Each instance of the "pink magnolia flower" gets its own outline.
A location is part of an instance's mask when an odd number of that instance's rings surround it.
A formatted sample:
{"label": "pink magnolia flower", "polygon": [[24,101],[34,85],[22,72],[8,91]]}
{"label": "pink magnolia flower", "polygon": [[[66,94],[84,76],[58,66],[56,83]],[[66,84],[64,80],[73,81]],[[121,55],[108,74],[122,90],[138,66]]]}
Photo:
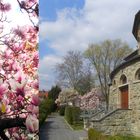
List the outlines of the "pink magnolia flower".
{"label": "pink magnolia flower", "polygon": [[37,79],[34,81],[33,82],[31,85],[34,89],[38,90],[39,86],[39,81]]}
{"label": "pink magnolia flower", "polygon": [[6,94],[8,91],[8,87],[5,83],[1,83],[3,84],[0,84],[0,99],[2,99],[4,94]]}
{"label": "pink magnolia flower", "polygon": [[23,39],[23,41],[26,37],[26,31],[24,27],[19,27],[13,30],[14,34]]}
{"label": "pink magnolia flower", "polygon": [[34,116],[33,115],[29,115],[26,119],[26,127],[29,132],[33,133],[38,131],[39,127],[39,123],[38,119]]}
{"label": "pink magnolia flower", "polygon": [[38,53],[36,52],[34,52],[33,55],[33,65],[34,67],[38,67],[39,57]]}
{"label": "pink magnolia flower", "polygon": [[33,94],[32,97],[32,103],[37,106],[39,105],[39,96],[37,94]]}
{"label": "pink magnolia flower", "polygon": [[27,80],[26,77],[22,71],[18,71],[16,75],[15,74],[15,79],[18,83],[22,83],[23,85],[26,84]]}
{"label": "pink magnolia flower", "polygon": [[7,49],[7,51],[6,49],[2,55],[3,58],[6,59],[11,59],[12,58],[12,54],[11,50]]}
{"label": "pink magnolia flower", "polygon": [[17,103],[19,107],[24,106],[24,99],[22,95],[19,95],[16,99]]}
{"label": "pink magnolia flower", "polygon": [[32,113],[33,114],[38,114],[39,112],[39,107],[38,106],[30,105],[27,107],[27,111]]}
{"label": "pink magnolia flower", "polygon": [[26,78],[24,77],[25,76],[19,73],[15,76],[15,79],[13,79],[9,80],[9,82],[14,93],[18,96],[20,95],[20,96],[24,97],[26,92],[27,92],[27,85],[26,87],[27,82]]}
{"label": "pink magnolia flower", "polygon": [[5,12],[9,11],[11,9],[11,5],[7,3],[3,4],[4,3],[0,3],[0,11]]}

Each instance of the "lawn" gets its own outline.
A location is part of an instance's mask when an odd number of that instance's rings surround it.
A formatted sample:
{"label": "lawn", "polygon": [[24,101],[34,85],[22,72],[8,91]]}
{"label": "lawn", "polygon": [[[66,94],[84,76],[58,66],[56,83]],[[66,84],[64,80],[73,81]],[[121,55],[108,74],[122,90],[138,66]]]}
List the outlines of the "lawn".
{"label": "lawn", "polygon": [[[140,138],[139,137],[129,136],[108,136],[110,137],[106,137],[102,139],[99,138],[98,140],[140,140]],[[87,140],[89,139],[85,139],[83,140]]]}
{"label": "lawn", "polygon": [[71,127],[75,130],[82,130],[84,126],[82,121],[78,122],[76,124],[72,124]]}
{"label": "lawn", "polygon": [[109,140],[140,140],[140,138],[132,136],[110,136],[106,139]]}
{"label": "lawn", "polygon": [[88,131],[88,139],[91,140],[140,140],[140,137],[130,136],[123,136],[119,135],[113,136],[109,136],[105,135],[98,131],[92,128],[91,127]]}

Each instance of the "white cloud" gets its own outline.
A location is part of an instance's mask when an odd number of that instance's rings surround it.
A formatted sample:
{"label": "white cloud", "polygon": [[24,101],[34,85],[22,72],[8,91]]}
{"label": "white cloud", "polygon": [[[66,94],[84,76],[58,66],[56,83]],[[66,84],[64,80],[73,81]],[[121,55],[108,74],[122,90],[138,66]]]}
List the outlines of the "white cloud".
{"label": "white cloud", "polygon": [[95,1],[90,0],[86,0],[84,8],[78,11],[79,10],[73,9],[65,9],[58,12],[58,17],[56,21],[55,22],[51,22],[47,21],[41,23],[40,28],[40,34],[41,38],[47,39],[51,42],[50,47],[57,51],[59,53],[64,53],[69,50],[74,48],[81,49],[85,49],[89,43],[94,42],[102,41],[102,40],[110,38],[114,39],[117,38],[121,38],[129,43],[129,44],[134,45],[135,41],[133,37],[131,32],[132,30],[133,21],[135,13],[139,10],[138,4],[139,5],[140,4],[140,0],[133,1],[129,0],[129,1],[124,0],[124,1],[119,0],[114,2],[115,1],[109,0],[93,0]]}
{"label": "white cloud", "polygon": [[56,64],[61,62],[61,58],[57,56],[53,55],[49,55],[45,57],[41,60],[40,59],[39,66],[39,73],[40,85],[40,89],[47,89],[51,87],[49,86],[53,84],[55,80],[55,75],[56,77],[55,72],[55,68]]}
{"label": "white cloud", "polygon": [[[3,1],[6,3],[10,3],[11,7],[11,10],[10,11],[6,13],[8,21],[10,21],[10,23],[6,23],[4,24],[5,26],[5,32],[9,32],[11,28],[19,26],[29,25],[33,25],[32,24],[27,13],[27,11],[26,13],[23,9],[22,12],[19,7],[18,2],[16,0],[10,1],[12,0],[7,0]],[[32,18],[36,24],[38,21],[38,19],[36,18]]]}
{"label": "white cloud", "polygon": [[[48,40],[50,45],[49,47],[52,49],[60,56],[64,55],[68,50],[85,50],[88,46],[89,43],[96,43],[102,41],[106,39],[115,39],[120,38],[125,41],[129,43],[131,47],[135,47],[136,46],[136,42],[132,34],[132,30],[134,17],[136,13],[139,9],[140,1],[138,0],[133,1],[131,0],[120,0],[116,1],[110,0],[85,0],[85,4],[83,8],[84,9],[79,10],[72,8],[67,8],[60,11],[58,11],[56,21],[45,21],[40,24],[40,36],[41,40],[40,41],[47,39]],[[54,77],[52,73],[52,75],[48,73],[51,77]]]}

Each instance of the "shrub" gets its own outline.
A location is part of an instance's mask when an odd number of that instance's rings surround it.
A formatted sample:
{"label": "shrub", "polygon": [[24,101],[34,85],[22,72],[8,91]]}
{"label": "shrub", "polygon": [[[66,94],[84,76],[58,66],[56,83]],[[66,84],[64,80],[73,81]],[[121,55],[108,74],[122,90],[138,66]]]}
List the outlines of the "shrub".
{"label": "shrub", "polygon": [[92,128],[91,127],[88,131],[88,139],[91,140],[107,140],[107,138],[101,134],[101,133],[97,131]]}
{"label": "shrub", "polygon": [[65,106],[61,106],[59,110],[59,115],[64,116],[65,114]]}
{"label": "shrub", "polygon": [[77,124],[75,123],[79,122],[80,114],[80,108],[78,107],[73,107],[72,110],[72,119],[74,124]]}
{"label": "shrub", "polygon": [[73,124],[72,109],[72,107],[68,106],[67,106],[65,110],[65,119],[67,120],[69,124]]}
{"label": "shrub", "polygon": [[52,99],[44,99],[40,102],[39,107],[39,121],[40,125],[42,125],[48,115],[52,112],[53,108],[53,103]]}
{"label": "shrub", "polygon": [[140,138],[132,136],[118,136],[120,135],[112,136],[106,136],[97,131],[92,128],[91,127],[88,131],[88,140],[140,140]]}
{"label": "shrub", "polygon": [[75,124],[79,122],[80,114],[80,108],[79,107],[75,107],[67,106],[65,109],[65,118],[68,122],[70,124]]}

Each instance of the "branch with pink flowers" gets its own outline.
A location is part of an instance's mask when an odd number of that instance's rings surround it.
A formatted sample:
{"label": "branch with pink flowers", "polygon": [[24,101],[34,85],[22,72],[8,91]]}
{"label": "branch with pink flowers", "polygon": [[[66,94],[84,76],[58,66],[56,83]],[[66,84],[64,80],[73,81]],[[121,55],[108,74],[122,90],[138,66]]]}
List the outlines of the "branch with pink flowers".
{"label": "branch with pink flowers", "polygon": [[[0,51],[0,135],[1,139],[6,140],[11,139],[22,140],[29,139],[27,134],[31,133],[36,135],[38,134],[39,124],[38,117],[39,119],[39,111],[38,104],[39,106],[38,87],[38,77],[37,72],[39,56],[38,55],[38,46],[37,48],[38,40],[38,31],[36,27],[32,26],[27,26],[19,27],[12,29],[10,29],[9,33],[5,33],[4,23],[8,21],[7,20],[5,13],[11,11],[11,6],[7,3],[2,0],[0,2],[0,11],[2,14],[0,20],[1,25],[0,32],[0,42],[1,46]],[[24,3],[29,5],[35,1],[24,0]],[[38,17],[33,12],[31,16],[34,18]],[[25,9],[28,13],[30,9],[29,9]],[[35,5],[31,7],[34,8]],[[38,5],[38,3],[35,4]]]}
{"label": "branch with pink flowers", "polygon": [[3,118],[5,119],[0,119],[0,132],[6,129],[14,127],[25,127],[25,120],[27,119],[23,118]]}

